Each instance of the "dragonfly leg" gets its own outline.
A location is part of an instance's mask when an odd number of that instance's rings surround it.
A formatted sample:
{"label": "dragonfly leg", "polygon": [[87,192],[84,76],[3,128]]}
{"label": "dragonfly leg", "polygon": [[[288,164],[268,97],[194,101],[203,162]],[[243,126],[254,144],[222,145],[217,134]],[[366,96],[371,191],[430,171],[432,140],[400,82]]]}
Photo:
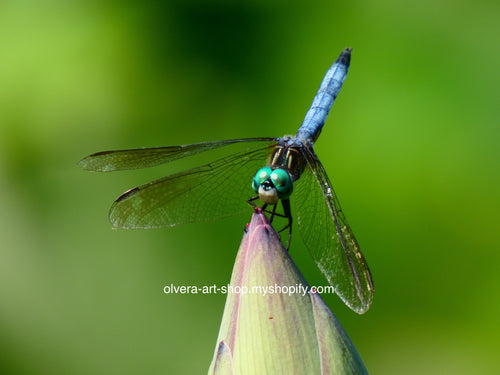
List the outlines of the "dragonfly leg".
{"label": "dragonfly leg", "polygon": [[[271,214],[270,222],[272,222],[274,216],[282,217],[284,218],[287,216],[275,212],[276,210],[276,206],[275,204],[272,211],[270,211],[266,209],[268,205],[267,203],[264,203],[261,208],[263,212],[270,214]],[[257,208],[259,206],[253,202],[258,199],[259,199],[259,196],[256,196],[248,199],[247,198],[247,203],[249,203],[253,208]]]}
{"label": "dragonfly leg", "polygon": [[277,206],[277,204],[274,204],[272,210],[266,210],[266,209],[268,205],[266,202],[261,208],[263,212],[265,212],[271,215],[269,219],[269,222],[272,224],[274,217],[280,217],[285,218],[288,217],[284,215],[276,212]]}
{"label": "dragonfly leg", "polygon": [[291,212],[290,203],[289,199],[284,199],[283,201],[282,199],[282,204],[284,211],[284,215],[279,215],[285,217],[288,219],[288,224],[278,232],[279,234],[288,228],[289,234],[287,243],[286,248],[288,250],[290,246],[292,233],[292,217]]}
{"label": "dragonfly leg", "polygon": [[[292,218],[290,204],[289,199],[284,199],[286,200],[282,200],[282,204],[284,212],[284,214],[276,213],[277,205],[278,204],[274,204],[271,211],[267,210],[268,203],[264,203],[261,208],[263,212],[267,213],[271,215],[269,220],[271,224],[275,216],[289,219],[288,220],[288,224],[277,233],[280,233],[287,229],[289,230],[289,234],[286,248],[289,249],[290,244],[291,240],[292,224]],[[260,197],[258,195],[247,200],[248,203],[255,208],[259,206],[253,202]]]}
{"label": "dragonfly leg", "polygon": [[276,209],[277,205],[275,204],[274,203],[270,218],[270,220],[269,220],[271,224],[272,224],[274,217],[276,213]]}
{"label": "dragonfly leg", "polygon": [[252,197],[248,199],[247,198],[247,203],[248,203],[255,208],[257,207],[257,204],[254,203],[255,200],[259,199],[259,198],[258,194],[257,196]]}

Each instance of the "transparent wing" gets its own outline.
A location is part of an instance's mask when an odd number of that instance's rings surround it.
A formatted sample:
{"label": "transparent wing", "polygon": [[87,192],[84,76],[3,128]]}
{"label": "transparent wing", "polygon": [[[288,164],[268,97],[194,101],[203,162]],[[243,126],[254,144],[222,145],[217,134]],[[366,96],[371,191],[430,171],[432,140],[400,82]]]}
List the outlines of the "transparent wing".
{"label": "transparent wing", "polygon": [[249,205],[246,201],[255,194],[251,186],[253,177],[257,170],[267,163],[276,141],[261,142],[259,146],[236,153],[209,164],[164,177],[137,187],[122,194],[112,205],[109,215],[110,220],[115,227],[130,228],[154,228],[172,226],[184,223],[214,220],[238,214],[249,209]]}
{"label": "transparent wing", "polygon": [[330,284],[334,287],[337,294],[349,308],[361,315],[369,309],[373,298],[374,286],[371,274],[365,259],[341,209],[340,205],[325,171],[311,147],[303,147],[302,152],[308,165],[294,187],[296,198],[296,206],[298,226],[302,237],[311,255]]}
{"label": "transparent wing", "polygon": [[269,138],[254,138],[227,140],[176,146],[147,148],[106,151],[96,153],[88,156],[81,160],[78,164],[85,170],[104,172],[123,170],[146,168],[169,162],[206,151],[213,150],[225,146],[241,142],[271,141],[275,138]]}

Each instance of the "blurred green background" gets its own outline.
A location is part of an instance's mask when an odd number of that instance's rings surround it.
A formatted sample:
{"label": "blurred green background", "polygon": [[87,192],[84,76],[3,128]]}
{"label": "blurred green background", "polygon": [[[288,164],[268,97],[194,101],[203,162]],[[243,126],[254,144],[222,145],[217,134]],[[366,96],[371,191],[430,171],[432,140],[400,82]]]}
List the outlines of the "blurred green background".
{"label": "blurred green background", "polygon": [[[100,150],[193,143],[211,140],[291,134],[298,128],[325,72],[344,47],[354,47],[350,72],[316,147],[375,277],[376,293],[372,309],[361,317],[350,311],[333,295],[324,296],[355,344],[371,374],[497,374],[500,328],[498,210],[499,158],[498,149],[500,62],[500,4],[493,1],[326,1],[313,3],[282,1],[193,1],[141,2],[2,1],[0,9],[0,374],[204,374],[210,365],[225,300],[224,295],[163,295],[163,285],[226,285],[248,215],[224,221],[145,231],[112,230],[106,215],[111,202],[126,189],[191,165],[188,161],[147,170],[105,174],[83,172],[76,164],[82,157]],[[310,284],[325,285],[296,233],[290,252]]]}

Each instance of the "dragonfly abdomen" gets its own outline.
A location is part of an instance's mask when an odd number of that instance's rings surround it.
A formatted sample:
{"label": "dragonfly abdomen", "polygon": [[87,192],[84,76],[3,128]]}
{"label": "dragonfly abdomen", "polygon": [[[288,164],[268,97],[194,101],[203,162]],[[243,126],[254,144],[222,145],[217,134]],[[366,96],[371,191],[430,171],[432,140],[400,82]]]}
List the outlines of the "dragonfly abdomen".
{"label": "dragonfly abdomen", "polygon": [[331,108],[340,90],[347,75],[348,68],[350,63],[351,48],[346,48],[328,70],[323,79],[316,95],[314,98],[310,108],[307,113],[302,124],[297,133],[297,138],[303,141],[315,142],[319,135]]}

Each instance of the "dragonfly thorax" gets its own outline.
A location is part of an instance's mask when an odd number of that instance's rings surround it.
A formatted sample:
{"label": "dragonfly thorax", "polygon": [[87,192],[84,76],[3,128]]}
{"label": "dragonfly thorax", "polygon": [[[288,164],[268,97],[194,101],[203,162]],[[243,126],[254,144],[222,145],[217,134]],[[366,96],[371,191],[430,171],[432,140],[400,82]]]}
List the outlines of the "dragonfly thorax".
{"label": "dragonfly thorax", "polygon": [[299,140],[293,138],[285,137],[281,138],[277,146],[276,146],[270,159],[270,165],[273,170],[278,169],[285,169],[290,177],[293,182],[297,181],[304,170],[306,163],[302,154],[299,148],[303,146]]}

